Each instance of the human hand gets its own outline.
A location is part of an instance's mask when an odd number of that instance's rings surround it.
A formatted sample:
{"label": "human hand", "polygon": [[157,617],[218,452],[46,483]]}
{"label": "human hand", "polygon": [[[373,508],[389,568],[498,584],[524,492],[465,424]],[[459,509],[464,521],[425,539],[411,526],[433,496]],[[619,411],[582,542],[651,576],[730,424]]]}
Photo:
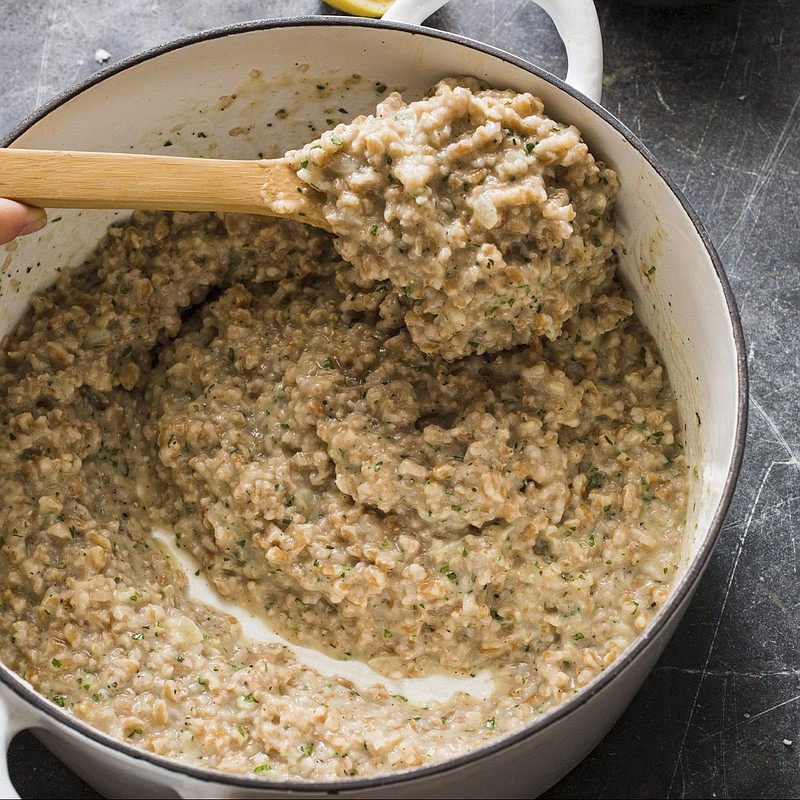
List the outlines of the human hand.
{"label": "human hand", "polygon": [[47,223],[47,216],[44,209],[31,207],[11,200],[0,198],[0,244],[4,244],[19,236],[30,234],[40,230]]}

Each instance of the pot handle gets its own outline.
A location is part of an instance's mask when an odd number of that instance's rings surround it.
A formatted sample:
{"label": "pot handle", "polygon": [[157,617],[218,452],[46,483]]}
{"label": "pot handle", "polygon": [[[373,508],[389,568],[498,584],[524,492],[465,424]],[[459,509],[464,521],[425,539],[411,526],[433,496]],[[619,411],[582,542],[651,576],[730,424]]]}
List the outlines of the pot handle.
{"label": "pot handle", "polygon": [[14,800],[19,800],[20,796],[13,784],[8,773],[8,749],[12,740],[17,733],[29,727],[32,721],[24,712],[20,712],[8,697],[4,688],[0,685],[0,798],[10,798]]}
{"label": "pot handle", "polygon": [[[596,10],[593,0],[532,0],[551,17],[566,49],[568,64],[565,82],[598,104],[601,100],[603,71],[603,53],[602,38]],[[395,0],[383,16],[382,20],[419,25],[449,0]]]}

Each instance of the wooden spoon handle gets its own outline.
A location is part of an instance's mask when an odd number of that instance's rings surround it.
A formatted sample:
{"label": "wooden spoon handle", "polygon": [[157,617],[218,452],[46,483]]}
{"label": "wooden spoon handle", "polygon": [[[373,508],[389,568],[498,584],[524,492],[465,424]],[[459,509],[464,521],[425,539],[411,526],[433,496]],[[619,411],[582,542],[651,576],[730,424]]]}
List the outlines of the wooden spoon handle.
{"label": "wooden spoon handle", "polygon": [[293,169],[283,160],[233,160],[93,152],[33,150],[0,148],[0,196],[41,207],[64,208],[97,208],[237,212],[289,217],[318,227],[329,228],[321,210],[318,193],[300,181]]}

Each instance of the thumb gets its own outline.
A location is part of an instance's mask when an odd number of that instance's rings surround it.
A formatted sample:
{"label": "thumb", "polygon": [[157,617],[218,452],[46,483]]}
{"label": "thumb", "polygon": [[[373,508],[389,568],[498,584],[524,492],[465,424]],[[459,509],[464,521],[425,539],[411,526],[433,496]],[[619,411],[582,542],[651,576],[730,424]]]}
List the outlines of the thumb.
{"label": "thumb", "polygon": [[47,223],[47,216],[44,209],[31,207],[11,200],[0,199],[0,245],[9,242],[18,236],[29,234],[39,230]]}

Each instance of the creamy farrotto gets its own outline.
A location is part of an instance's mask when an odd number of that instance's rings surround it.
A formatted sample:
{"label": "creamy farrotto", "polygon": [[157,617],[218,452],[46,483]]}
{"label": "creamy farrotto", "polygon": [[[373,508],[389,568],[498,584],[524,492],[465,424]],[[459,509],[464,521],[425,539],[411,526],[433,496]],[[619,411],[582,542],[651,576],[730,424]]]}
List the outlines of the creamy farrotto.
{"label": "creamy farrotto", "polygon": [[[656,350],[615,277],[614,173],[591,157],[577,130],[548,120],[536,98],[480,88],[464,80],[444,82],[416,105],[392,95],[373,116],[336,129],[292,156],[301,176],[326,193],[333,236],[289,222],[231,215],[138,213],[110,229],[86,265],[64,272],[5,341],[0,363],[0,658],[52,701],[112,736],[187,763],[274,778],[332,779],[410,768],[467,752],[517,728],[572,695],[614,662],[663,604],[675,572],[688,488],[674,400]],[[192,597],[182,568],[154,531],[173,539],[224,599],[256,611],[285,639],[344,662],[362,661],[387,680],[366,687],[307,665],[286,645],[253,641],[227,613]],[[495,691],[421,699],[393,690],[394,682],[442,674],[461,679],[487,673]]]}
{"label": "creamy farrotto", "polygon": [[613,270],[613,248],[618,243],[609,217],[618,186],[616,174],[594,160],[577,129],[546,117],[541,100],[531,95],[483,88],[473,78],[438,82],[428,97],[408,104],[395,92],[379,104],[375,114],[341,124],[291,156],[301,178],[325,195],[325,215],[337,237],[337,249],[353,269],[355,287],[376,287],[386,280],[404,299],[404,320],[409,334],[422,352],[438,354],[449,360],[529,343],[533,336],[556,337],[567,319],[600,288]]}

